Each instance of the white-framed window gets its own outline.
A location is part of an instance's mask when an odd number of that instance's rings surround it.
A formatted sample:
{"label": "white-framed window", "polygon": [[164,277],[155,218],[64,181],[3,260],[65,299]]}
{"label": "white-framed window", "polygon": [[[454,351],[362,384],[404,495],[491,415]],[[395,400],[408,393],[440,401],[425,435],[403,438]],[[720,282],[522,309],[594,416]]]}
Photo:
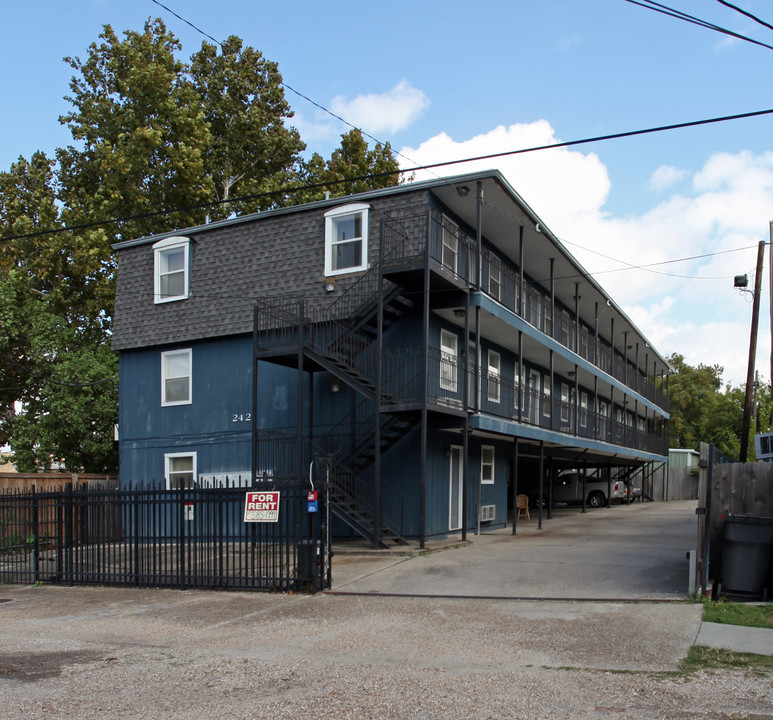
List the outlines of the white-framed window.
{"label": "white-framed window", "polygon": [[442,252],[441,261],[443,266],[455,273],[458,273],[458,247],[459,243],[458,238],[459,232],[458,225],[445,215],[442,218]]}
{"label": "white-framed window", "polygon": [[184,489],[193,487],[197,472],[196,465],[198,456],[194,453],[172,453],[164,455],[165,469],[166,488],[174,490],[180,489]]}
{"label": "white-framed window", "polygon": [[580,391],[580,424],[582,428],[586,428],[588,421],[588,404],[589,402],[588,393],[584,391]]}
{"label": "white-framed window", "polygon": [[442,329],[440,337],[441,351],[440,374],[440,385],[441,389],[453,392],[457,392],[458,384],[458,336],[452,332]]}
{"label": "white-framed window", "polygon": [[540,387],[541,377],[541,373],[537,370],[532,368],[527,371],[525,385],[525,392],[526,396],[524,400],[527,412],[528,422],[534,425],[539,424],[540,403],[541,393]]}
{"label": "white-framed window", "polygon": [[354,203],[335,208],[325,213],[325,276],[332,276],[365,270],[368,266],[368,250],[370,205],[361,203]]}
{"label": "white-framed window", "polygon": [[561,421],[565,423],[569,422],[570,412],[570,386],[566,383],[561,382]]}
{"label": "white-framed window", "polygon": [[542,409],[542,413],[545,418],[550,418],[552,410],[552,390],[550,380],[550,374],[543,374],[543,390]]}
{"label": "white-framed window", "polygon": [[500,402],[500,380],[501,358],[499,353],[489,349],[488,354],[487,394],[488,401],[497,403]]}
{"label": "white-framed window", "polygon": [[579,354],[586,359],[590,359],[589,350],[589,331],[587,327],[583,325],[580,330],[580,350]]}
{"label": "white-framed window", "polygon": [[513,375],[514,379],[513,406],[516,411],[520,408],[521,404],[522,381],[520,369],[520,364],[518,360],[516,360],[514,366],[514,373]]}
{"label": "white-framed window", "polygon": [[500,300],[501,290],[501,268],[498,262],[494,257],[490,257],[489,264],[489,295],[496,300]]}
{"label": "white-framed window", "polygon": [[494,484],[495,472],[495,448],[492,446],[481,446],[481,484]]}
{"label": "white-framed window", "polygon": [[189,271],[190,239],[183,237],[168,237],[157,242],[153,245],[154,253],[154,303],[162,303],[189,298]]}
{"label": "white-framed window", "polygon": [[170,406],[188,404],[192,403],[192,353],[191,349],[161,352],[161,406]]}

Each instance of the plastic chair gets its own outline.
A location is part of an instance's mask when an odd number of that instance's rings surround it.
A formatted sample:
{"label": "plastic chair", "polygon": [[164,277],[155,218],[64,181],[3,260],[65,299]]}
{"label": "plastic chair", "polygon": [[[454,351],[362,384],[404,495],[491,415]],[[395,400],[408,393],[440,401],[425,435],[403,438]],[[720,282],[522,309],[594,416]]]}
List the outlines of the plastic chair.
{"label": "plastic chair", "polygon": [[529,506],[529,500],[527,495],[523,494],[519,494],[516,498],[516,511],[517,509],[516,519],[520,519],[523,513],[525,515],[526,519],[530,519]]}

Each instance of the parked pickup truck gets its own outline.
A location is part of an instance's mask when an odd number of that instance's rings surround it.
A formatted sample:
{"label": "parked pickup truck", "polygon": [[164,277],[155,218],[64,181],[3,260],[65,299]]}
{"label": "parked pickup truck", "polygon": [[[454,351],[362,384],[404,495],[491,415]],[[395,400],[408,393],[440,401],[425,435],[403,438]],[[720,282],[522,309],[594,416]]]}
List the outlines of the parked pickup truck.
{"label": "parked pickup truck", "polygon": [[[626,499],[625,485],[622,480],[612,479],[610,484],[606,479],[600,479],[596,477],[588,477],[586,481],[586,505],[590,507],[601,507],[607,503],[607,494],[611,489],[611,500],[622,500]],[[581,504],[583,499],[582,494],[582,477],[580,473],[575,471],[568,471],[558,475],[554,481],[553,488],[553,503]]]}

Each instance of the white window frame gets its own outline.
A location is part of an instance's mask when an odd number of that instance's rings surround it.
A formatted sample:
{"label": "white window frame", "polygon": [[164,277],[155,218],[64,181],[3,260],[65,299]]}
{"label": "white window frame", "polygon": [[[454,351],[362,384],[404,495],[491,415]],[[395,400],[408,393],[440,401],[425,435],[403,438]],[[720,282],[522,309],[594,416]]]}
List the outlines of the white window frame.
{"label": "white window frame", "polygon": [[[154,255],[154,303],[158,304],[188,299],[190,292],[190,238],[176,236],[162,239],[153,245]],[[162,296],[162,277],[183,272],[183,292],[177,295]],[[163,269],[164,258],[173,251],[183,249],[183,269],[170,272]]]}
{"label": "white window frame", "polygon": [[[481,470],[480,481],[482,485],[493,485],[495,482],[495,446],[483,445],[481,448]],[[487,461],[486,455],[490,453],[490,461]],[[490,472],[486,472],[488,468]]]}
{"label": "white window frame", "polygon": [[[444,214],[441,221],[442,234],[441,243],[441,264],[450,270],[455,274],[458,274],[459,254],[459,225]],[[453,260],[453,265],[446,262],[446,249]]]}
{"label": "white window frame", "polygon": [[587,392],[581,390],[580,395],[580,403],[579,401],[580,409],[580,425],[582,428],[586,428],[588,423],[588,413],[589,397]]}
{"label": "white window frame", "polygon": [[543,375],[542,408],[542,414],[544,418],[550,418],[552,413],[552,390],[550,380],[550,374],[547,373]]}
{"label": "white window frame", "polygon": [[[162,407],[185,405],[192,404],[192,350],[189,348],[161,352],[161,403]],[[186,375],[169,375],[167,371],[167,362],[169,357],[183,355],[187,356],[188,374],[187,372],[188,385],[187,400],[171,401],[167,400],[166,384],[167,380],[172,380],[186,377]]]}
{"label": "white window frame", "polygon": [[562,423],[568,423],[571,416],[570,406],[571,400],[571,395],[569,383],[561,382],[561,407],[560,418]]}
{"label": "white window frame", "polygon": [[[184,452],[182,453],[169,453],[164,455],[164,473],[167,490],[180,488],[172,488],[172,476],[175,474],[191,474],[191,485],[185,485],[186,488],[191,487],[195,484],[197,476],[197,452]],[[174,460],[182,458],[192,458],[192,469],[189,471],[174,471],[172,468]]]}
{"label": "white window frame", "polygon": [[459,339],[458,335],[445,329],[441,329],[440,338],[440,349],[441,353],[439,385],[442,390],[453,392],[458,392],[458,345]]}
{"label": "white window frame", "polygon": [[[370,216],[371,205],[364,203],[351,203],[325,212],[325,276],[330,277],[364,271],[368,269],[368,259]],[[340,268],[334,268],[335,248],[340,245],[352,243],[359,242],[361,246],[361,264]],[[348,219],[357,215],[361,215],[361,238],[349,238],[342,241],[336,238],[336,225],[338,221]]]}
{"label": "white window frame", "polygon": [[487,398],[489,402],[495,403],[499,403],[501,398],[501,354],[493,350],[488,350],[487,357]]}
{"label": "white window frame", "polygon": [[493,256],[489,258],[489,295],[495,300],[499,301],[501,296],[501,277],[502,275],[501,268],[496,259]]}

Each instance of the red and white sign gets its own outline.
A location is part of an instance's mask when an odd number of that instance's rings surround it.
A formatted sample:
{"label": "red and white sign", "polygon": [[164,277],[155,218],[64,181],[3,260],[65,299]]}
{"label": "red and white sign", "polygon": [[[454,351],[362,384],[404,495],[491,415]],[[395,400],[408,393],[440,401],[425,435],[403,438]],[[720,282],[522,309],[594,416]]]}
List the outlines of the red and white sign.
{"label": "red and white sign", "polygon": [[244,522],[277,522],[279,513],[280,491],[260,491],[258,492],[247,492],[246,495],[244,517]]}

